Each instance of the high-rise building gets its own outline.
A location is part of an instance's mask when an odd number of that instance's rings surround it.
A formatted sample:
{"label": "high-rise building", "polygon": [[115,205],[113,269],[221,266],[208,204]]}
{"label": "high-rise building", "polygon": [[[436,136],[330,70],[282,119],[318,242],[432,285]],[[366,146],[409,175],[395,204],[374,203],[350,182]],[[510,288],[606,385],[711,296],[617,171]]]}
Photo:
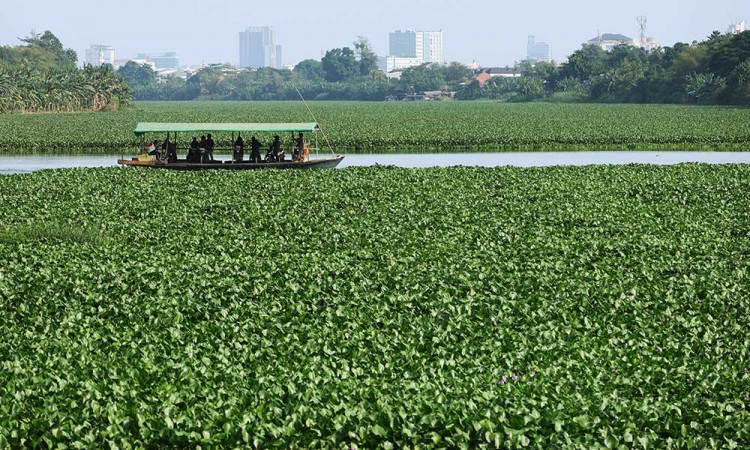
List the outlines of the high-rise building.
{"label": "high-rise building", "polygon": [[422,40],[423,44],[423,55],[422,57],[424,62],[439,63],[443,63],[443,36],[442,31],[424,31]]}
{"label": "high-rise building", "polygon": [[443,35],[441,31],[398,30],[389,34],[389,54],[384,61],[387,61],[386,65],[386,71],[402,69],[426,63],[443,63]]}
{"label": "high-rise building", "polygon": [[416,58],[418,53],[421,55],[423,50],[422,35],[415,30],[398,30],[389,34],[389,56],[408,58]]}
{"label": "high-rise building", "polygon": [[276,56],[275,54],[276,63],[275,68],[278,69],[282,69],[283,67],[283,55],[282,46],[280,45],[276,45],[275,50],[276,48]]}
{"label": "high-rise building", "polygon": [[149,61],[153,62],[156,69],[174,69],[179,68],[179,58],[176,52],[165,52],[163,53],[155,53],[151,54],[143,53],[138,53],[135,58]]}
{"label": "high-rise building", "polygon": [[111,46],[92,44],[89,49],[86,50],[85,55],[85,63],[94,66],[100,66],[103,64],[107,64],[114,65],[115,57],[115,50]]}
{"label": "high-rise building", "polygon": [[729,26],[726,33],[735,35],[743,32],[746,31],[746,27],[744,19]]}
{"label": "high-rise building", "polygon": [[551,63],[552,59],[551,52],[551,48],[550,44],[542,42],[537,42],[535,36],[531,35],[528,36],[527,53],[527,60],[534,62],[544,62]]}
{"label": "high-rise building", "polygon": [[265,67],[280,68],[282,65],[281,54],[282,50],[281,46],[275,44],[275,33],[271,27],[264,26],[262,27],[249,27],[244,31],[239,33],[240,61],[240,67],[249,68],[258,68]]}

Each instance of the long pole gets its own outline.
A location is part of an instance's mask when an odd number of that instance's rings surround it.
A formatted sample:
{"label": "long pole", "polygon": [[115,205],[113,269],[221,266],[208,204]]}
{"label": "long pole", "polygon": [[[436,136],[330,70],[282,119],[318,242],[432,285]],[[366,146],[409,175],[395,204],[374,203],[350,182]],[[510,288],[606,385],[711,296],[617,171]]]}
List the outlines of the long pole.
{"label": "long pole", "polygon": [[321,132],[321,134],[324,138],[332,154],[335,154],[329,140],[328,139],[319,123],[318,122],[306,101],[296,85],[293,85],[296,91],[302,100],[304,104],[310,115],[316,123]]}

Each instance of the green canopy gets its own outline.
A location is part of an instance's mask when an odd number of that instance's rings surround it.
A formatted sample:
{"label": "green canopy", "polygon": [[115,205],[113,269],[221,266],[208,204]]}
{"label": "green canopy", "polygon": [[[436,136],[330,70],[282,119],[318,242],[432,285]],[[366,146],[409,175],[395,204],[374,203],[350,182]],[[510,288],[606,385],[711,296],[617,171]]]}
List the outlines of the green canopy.
{"label": "green canopy", "polygon": [[248,133],[259,132],[313,132],[319,130],[317,123],[311,122],[309,123],[138,123],[135,130],[135,135],[141,135],[146,133],[177,132],[244,132]]}

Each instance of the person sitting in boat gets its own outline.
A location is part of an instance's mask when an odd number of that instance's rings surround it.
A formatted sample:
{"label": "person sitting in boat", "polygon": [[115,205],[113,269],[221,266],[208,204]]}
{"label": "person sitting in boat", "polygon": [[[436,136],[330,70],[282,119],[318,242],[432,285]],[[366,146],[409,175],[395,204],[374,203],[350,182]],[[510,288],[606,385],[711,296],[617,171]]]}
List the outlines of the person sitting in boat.
{"label": "person sitting in boat", "polygon": [[251,140],[251,154],[250,161],[253,163],[260,163],[261,161],[260,151],[261,143],[254,135]]}
{"label": "person sitting in boat", "polygon": [[193,137],[189,147],[187,158],[187,162],[194,163],[200,161],[199,144],[196,137]]}
{"label": "person sitting in boat", "polygon": [[234,143],[233,162],[242,162],[244,154],[244,141],[238,133],[238,136]]}
{"label": "person sitting in boat", "polygon": [[159,159],[159,153],[153,141],[151,141],[147,144],[146,149],[148,154],[155,157],[157,159]]}
{"label": "person sitting in boat", "polygon": [[168,162],[173,163],[177,162],[178,158],[177,154],[176,143],[172,143],[170,142],[167,146],[166,154],[166,158]]}
{"label": "person sitting in boat", "polygon": [[168,162],[176,162],[177,160],[176,147],[175,143],[170,142],[169,138],[167,138],[162,142],[161,148],[164,152],[165,158]]}
{"label": "person sitting in boat", "polygon": [[215,144],[211,134],[207,134],[206,143],[206,155],[211,161],[215,161],[214,160],[213,152]]}

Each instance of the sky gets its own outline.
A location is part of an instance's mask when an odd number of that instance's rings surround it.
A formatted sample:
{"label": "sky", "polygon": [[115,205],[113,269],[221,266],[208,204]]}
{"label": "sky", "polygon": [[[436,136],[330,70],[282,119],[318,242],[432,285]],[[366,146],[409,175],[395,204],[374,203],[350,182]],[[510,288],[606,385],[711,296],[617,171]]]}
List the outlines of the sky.
{"label": "sky", "polygon": [[138,53],[177,52],[182,66],[223,62],[238,64],[239,58],[239,32],[251,26],[271,26],[275,30],[277,44],[283,45],[283,64],[293,65],[304,59],[320,59],[326,50],[350,46],[360,36],[367,37],[376,53],[383,56],[388,52],[388,33],[399,29],[442,30],[444,39],[444,60],[468,63],[476,61],[481,66],[510,66],[525,57],[528,35],[551,45],[553,59],[561,63],[584,42],[597,36],[597,32],[622,34],[634,38],[638,37],[637,16],[647,16],[647,34],[663,45],[704,40],[714,29],[724,32],[731,23],[746,19],[750,28],[750,0],[631,0],[627,1],[561,0],[512,1],[490,0],[374,0],[368,1],[320,0],[310,1],[288,0],[182,0],[178,1],[142,0],[115,1],[105,0],[0,0],[0,45],[20,45],[19,38],[49,30],[59,38],[65,47],[76,51],[81,63],[90,44],[105,44],[115,48],[117,58],[133,58]]}

